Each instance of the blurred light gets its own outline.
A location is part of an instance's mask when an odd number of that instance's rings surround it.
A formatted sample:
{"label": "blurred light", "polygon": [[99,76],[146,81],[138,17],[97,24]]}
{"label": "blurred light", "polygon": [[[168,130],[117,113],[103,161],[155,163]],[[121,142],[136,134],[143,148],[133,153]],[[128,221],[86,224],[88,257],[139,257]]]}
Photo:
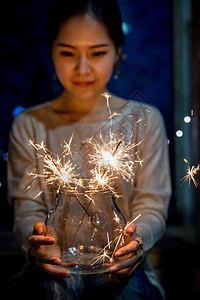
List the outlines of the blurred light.
{"label": "blurred light", "polygon": [[185,116],[184,121],[186,123],[190,123],[191,121],[191,117],[189,116]]}
{"label": "blurred light", "polygon": [[3,159],[6,161],[8,161],[8,152],[7,152],[3,154]]}
{"label": "blurred light", "polygon": [[13,113],[13,117],[17,116],[20,112],[22,112],[25,108],[20,105],[17,105],[13,110],[12,115]]}
{"label": "blurred light", "polygon": [[181,130],[177,130],[176,133],[177,138],[178,137],[182,137],[183,135],[183,131]]}
{"label": "blurred light", "polygon": [[129,23],[123,22],[122,25],[122,29],[125,35],[126,35],[132,32],[132,28],[133,28],[131,24]]}

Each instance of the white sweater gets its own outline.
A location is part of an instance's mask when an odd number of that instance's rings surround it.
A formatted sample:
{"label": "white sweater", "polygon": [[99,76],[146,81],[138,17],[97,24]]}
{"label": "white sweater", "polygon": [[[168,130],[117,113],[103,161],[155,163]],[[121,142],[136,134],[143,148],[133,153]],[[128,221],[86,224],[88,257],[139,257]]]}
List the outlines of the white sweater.
{"label": "white sweater", "polygon": [[[26,174],[30,172],[42,174],[43,165],[42,160],[37,158],[35,148],[29,145],[28,140],[30,139],[39,144],[43,141],[47,148],[55,154],[61,154],[63,150],[60,145],[66,140],[67,143],[74,132],[73,143],[75,149],[73,158],[81,168],[84,176],[87,175],[88,169],[87,156],[89,151],[87,145],[83,140],[92,136],[98,139],[100,132],[104,137],[108,135],[110,131],[111,122],[108,120],[98,123],[84,123],[80,122],[74,123],[70,123],[62,119],[52,110],[49,102],[26,110],[16,117],[13,124],[10,136],[10,143],[8,167],[8,196],[10,203],[14,204],[15,209],[14,224],[14,231],[16,239],[23,251],[27,252],[29,248],[28,239],[32,233],[34,224],[40,221],[44,221],[54,201],[51,187],[44,186],[42,177],[37,179],[30,189],[26,190],[32,179]],[[120,196],[118,200],[118,205],[125,215],[126,219],[130,221],[140,213],[142,215],[136,222],[137,229],[141,234],[144,244],[144,251],[146,252],[151,249],[156,242],[162,237],[165,231],[168,206],[171,191],[167,140],[163,120],[159,111],[155,108],[146,104],[133,101],[129,101],[121,109],[119,113],[112,121],[112,130],[118,137],[121,132],[126,140],[136,144],[141,143],[133,149],[133,159],[136,151],[143,162],[142,166],[136,163],[135,164],[133,183],[123,180],[119,178],[115,180],[118,187],[117,192]],[[147,258],[141,264],[153,285],[159,286]],[[33,199],[42,189],[43,193],[35,199]]]}

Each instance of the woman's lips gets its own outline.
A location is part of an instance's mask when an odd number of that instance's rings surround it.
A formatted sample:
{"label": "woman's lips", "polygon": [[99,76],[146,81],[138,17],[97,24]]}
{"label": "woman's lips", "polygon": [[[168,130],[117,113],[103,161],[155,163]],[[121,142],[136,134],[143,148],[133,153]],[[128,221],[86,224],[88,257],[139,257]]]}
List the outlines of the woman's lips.
{"label": "woman's lips", "polygon": [[83,82],[75,81],[76,82],[72,82],[77,86],[82,87],[84,87],[82,88],[87,87],[93,84],[94,82],[95,81],[91,81]]}

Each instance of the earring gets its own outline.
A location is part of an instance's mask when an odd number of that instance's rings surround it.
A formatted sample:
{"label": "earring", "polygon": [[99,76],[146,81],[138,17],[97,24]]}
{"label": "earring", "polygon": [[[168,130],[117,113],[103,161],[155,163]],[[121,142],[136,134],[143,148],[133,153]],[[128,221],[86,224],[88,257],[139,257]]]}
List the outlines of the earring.
{"label": "earring", "polygon": [[58,79],[57,78],[55,71],[52,76],[52,78],[54,81]]}
{"label": "earring", "polygon": [[117,80],[118,80],[120,73],[119,69],[114,76],[114,79]]}

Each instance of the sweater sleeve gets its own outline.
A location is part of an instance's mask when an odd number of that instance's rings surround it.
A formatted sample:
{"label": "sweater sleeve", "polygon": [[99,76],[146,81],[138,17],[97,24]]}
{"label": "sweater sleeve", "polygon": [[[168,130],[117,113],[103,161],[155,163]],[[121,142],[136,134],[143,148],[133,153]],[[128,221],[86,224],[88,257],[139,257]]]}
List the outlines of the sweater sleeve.
{"label": "sweater sleeve", "polygon": [[143,160],[142,166],[138,167],[135,175],[135,184],[132,197],[131,206],[131,213],[132,219],[140,213],[141,213],[141,217],[136,221],[137,228],[141,235],[144,243],[144,250],[147,251],[163,236],[166,226],[166,221],[168,210],[168,206],[171,193],[171,185],[169,165],[168,145],[165,131],[164,122],[160,113],[154,108],[149,114],[144,128],[143,141],[141,144],[140,156]]}
{"label": "sweater sleeve", "polygon": [[40,221],[45,221],[46,209],[44,201],[42,197],[33,198],[41,191],[41,182],[38,180],[31,185],[32,178],[29,176],[30,172],[36,173],[38,168],[37,163],[37,159],[35,153],[34,148],[29,145],[28,139],[34,139],[34,127],[31,122],[31,118],[23,113],[14,120],[10,135],[8,166],[8,200],[14,207],[14,233],[17,243],[26,254],[29,248],[28,240],[33,231],[34,224]]}

